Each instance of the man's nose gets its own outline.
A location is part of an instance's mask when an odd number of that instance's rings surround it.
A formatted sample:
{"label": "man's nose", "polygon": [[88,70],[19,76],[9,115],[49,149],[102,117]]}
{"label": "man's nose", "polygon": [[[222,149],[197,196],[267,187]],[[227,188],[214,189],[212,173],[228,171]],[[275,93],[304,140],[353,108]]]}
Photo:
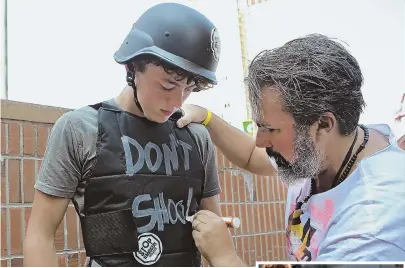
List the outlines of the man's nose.
{"label": "man's nose", "polygon": [[258,132],[256,136],[256,146],[260,148],[271,148],[273,147],[270,137],[264,133],[263,133],[259,131]]}

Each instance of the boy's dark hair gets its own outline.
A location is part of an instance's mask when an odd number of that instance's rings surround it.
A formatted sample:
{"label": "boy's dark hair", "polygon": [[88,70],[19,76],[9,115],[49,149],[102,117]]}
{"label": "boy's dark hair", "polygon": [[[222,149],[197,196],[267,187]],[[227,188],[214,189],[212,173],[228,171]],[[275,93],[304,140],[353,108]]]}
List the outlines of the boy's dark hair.
{"label": "boy's dark hair", "polygon": [[187,83],[192,82],[190,81],[195,81],[196,87],[192,92],[197,92],[211,88],[213,85],[206,79],[189,72],[166,61],[156,56],[152,55],[141,55],[135,59],[132,63],[132,68],[129,68],[137,72],[141,72],[141,73],[145,71],[148,64],[153,64],[157,66],[161,66],[167,74],[171,74],[176,73],[175,80],[180,81],[187,78]]}

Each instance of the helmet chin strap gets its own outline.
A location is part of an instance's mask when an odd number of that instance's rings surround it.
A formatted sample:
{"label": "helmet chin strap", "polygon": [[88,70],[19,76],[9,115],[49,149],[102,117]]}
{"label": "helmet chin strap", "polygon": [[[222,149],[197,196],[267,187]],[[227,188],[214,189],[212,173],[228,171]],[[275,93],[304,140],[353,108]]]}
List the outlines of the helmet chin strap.
{"label": "helmet chin strap", "polygon": [[126,67],[127,71],[127,75],[126,80],[129,86],[131,86],[133,88],[134,98],[135,103],[142,113],[144,113],[143,109],[142,108],[140,103],[139,102],[137,95],[137,89],[135,83],[135,74],[132,70],[131,72],[128,67]]}

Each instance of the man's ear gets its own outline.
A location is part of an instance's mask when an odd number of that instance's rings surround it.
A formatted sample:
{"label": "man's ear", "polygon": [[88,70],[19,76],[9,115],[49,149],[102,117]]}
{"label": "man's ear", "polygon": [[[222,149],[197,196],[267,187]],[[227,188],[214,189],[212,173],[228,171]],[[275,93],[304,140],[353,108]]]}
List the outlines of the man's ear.
{"label": "man's ear", "polygon": [[335,117],[332,113],[328,112],[325,112],[320,118],[317,123],[318,123],[318,127],[317,131],[328,132],[332,131],[337,125],[337,122]]}

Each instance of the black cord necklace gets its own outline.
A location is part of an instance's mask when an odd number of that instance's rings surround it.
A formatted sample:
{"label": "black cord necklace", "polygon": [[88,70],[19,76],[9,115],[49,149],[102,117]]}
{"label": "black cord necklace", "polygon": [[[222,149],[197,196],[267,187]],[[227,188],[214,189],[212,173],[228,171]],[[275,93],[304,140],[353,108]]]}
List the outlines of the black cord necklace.
{"label": "black cord necklace", "polygon": [[[363,125],[358,125],[363,129],[364,133],[364,137],[363,142],[356,151],[350,159],[350,157],[353,148],[357,138],[357,135],[358,131],[356,131],[356,137],[341,166],[333,181],[332,185],[332,189],[338,185],[346,179],[357,158],[358,154],[364,149],[368,141],[369,137],[369,132],[367,128]],[[340,175],[341,172],[345,166],[347,166],[346,167],[342,174]]]}
{"label": "black cord necklace", "polygon": [[[347,177],[356,160],[358,155],[365,147],[368,141],[369,137],[369,131],[365,126],[360,124],[359,126],[364,132],[364,137],[363,142],[356,151],[350,159],[352,152],[355,144],[357,140],[358,134],[358,130],[356,130],[356,132],[355,137],[351,146],[348,151],[340,168],[333,181],[331,189],[335,187],[345,180]],[[311,184],[310,193],[304,200],[304,202],[307,202],[310,197],[315,194],[316,194],[316,181],[313,177],[311,180]],[[346,165],[346,167],[342,174],[341,173],[343,169]]]}

